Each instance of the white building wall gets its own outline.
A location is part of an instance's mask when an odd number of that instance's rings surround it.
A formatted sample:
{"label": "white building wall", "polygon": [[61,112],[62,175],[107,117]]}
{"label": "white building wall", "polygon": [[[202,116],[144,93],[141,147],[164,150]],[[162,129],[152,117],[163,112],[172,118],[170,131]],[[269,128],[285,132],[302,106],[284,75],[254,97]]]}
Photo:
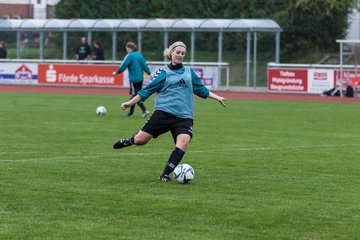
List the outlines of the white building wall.
{"label": "white building wall", "polygon": [[[35,2],[32,0],[0,0],[0,4],[29,4]],[[55,5],[62,0],[47,0],[47,3],[47,4],[51,5]],[[42,0],[42,1],[46,1],[46,0]]]}
{"label": "white building wall", "polygon": [[47,18],[46,14],[47,16],[46,8],[47,10],[47,0],[32,0],[32,3],[34,7],[34,19],[45,19]]}
{"label": "white building wall", "polygon": [[29,4],[31,1],[32,0],[0,0],[0,4]]}

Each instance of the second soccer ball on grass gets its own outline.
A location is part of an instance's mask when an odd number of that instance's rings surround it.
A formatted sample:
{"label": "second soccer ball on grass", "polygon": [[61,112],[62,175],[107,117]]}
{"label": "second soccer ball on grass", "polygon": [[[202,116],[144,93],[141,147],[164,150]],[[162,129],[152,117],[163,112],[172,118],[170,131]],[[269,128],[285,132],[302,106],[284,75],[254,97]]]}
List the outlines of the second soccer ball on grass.
{"label": "second soccer ball on grass", "polygon": [[100,116],[104,116],[106,113],[106,108],[103,106],[99,106],[96,110],[96,114]]}

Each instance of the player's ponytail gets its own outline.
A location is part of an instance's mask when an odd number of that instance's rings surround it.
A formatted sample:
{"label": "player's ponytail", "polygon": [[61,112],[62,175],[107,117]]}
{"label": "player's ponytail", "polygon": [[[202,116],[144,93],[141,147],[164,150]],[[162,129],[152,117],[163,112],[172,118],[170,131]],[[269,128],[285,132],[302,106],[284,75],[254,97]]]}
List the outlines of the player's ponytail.
{"label": "player's ponytail", "polygon": [[163,53],[163,56],[167,58],[169,60],[171,60],[171,52],[170,48],[166,48]]}

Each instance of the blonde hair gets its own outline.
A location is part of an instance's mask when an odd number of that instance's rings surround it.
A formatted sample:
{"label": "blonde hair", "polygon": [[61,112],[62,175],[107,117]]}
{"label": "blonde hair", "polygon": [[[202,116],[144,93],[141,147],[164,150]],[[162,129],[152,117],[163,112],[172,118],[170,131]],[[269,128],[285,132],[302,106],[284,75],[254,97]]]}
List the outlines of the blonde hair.
{"label": "blonde hair", "polygon": [[169,48],[166,48],[163,53],[164,57],[165,57],[169,60],[171,60],[171,54],[174,50],[176,47],[180,46],[185,48],[186,50],[186,45],[181,41],[176,41],[178,42],[174,42],[171,46],[170,44]]}

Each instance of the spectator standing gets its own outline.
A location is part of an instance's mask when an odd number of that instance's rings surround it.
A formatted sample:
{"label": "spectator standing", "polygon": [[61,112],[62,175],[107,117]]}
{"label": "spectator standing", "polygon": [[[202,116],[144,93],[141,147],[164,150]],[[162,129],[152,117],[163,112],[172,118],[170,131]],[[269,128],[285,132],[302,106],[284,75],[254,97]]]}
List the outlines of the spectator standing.
{"label": "spectator standing", "polygon": [[105,60],[104,55],[104,51],[102,47],[101,46],[100,41],[95,41],[93,44],[93,60]]}
{"label": "spectator standing", "polygon": [[7,53],[5,44],[2,40],[0,43],[0,58],[5,59],[3,58],[7,58]]}
{"label": "spectator standing", "polygon": [[76,49],[76,59],[79,60],[89,60],[91,57],[92,52],[91,48],[87,42],[86,36],[81,38],[81,43]]}

